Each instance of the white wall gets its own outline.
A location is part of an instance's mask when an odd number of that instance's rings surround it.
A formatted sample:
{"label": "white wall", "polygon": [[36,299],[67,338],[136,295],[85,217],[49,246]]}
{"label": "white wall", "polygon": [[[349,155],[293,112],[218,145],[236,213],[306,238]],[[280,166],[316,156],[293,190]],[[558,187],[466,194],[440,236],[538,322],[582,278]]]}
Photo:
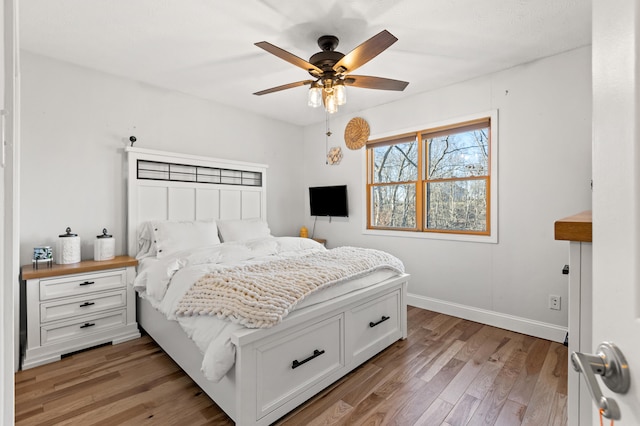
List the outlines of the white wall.
{"label": "white wall", "polygon": [[[351,151],[344,146],[343,130],[352,116],[331,117],[331,146],[342,146],[344,158],[339,166],[327,166],[324,161],[325,143],[324,124],[305,127],[305,186],[332,184],[348,184],[350,215],[349,219],[317,220],[315,236],[328,239],[328,246],[359,245],[388,250],[404,261],[407,271],[412,274],[409,291],[415,304],[555,339],[562,339],[567,322],[567,277],[560,273],[563,265],[568,263],[568,243],[554,240],[554,220],[591,208],[591,67],[590,46],[500,72],[357,113],[369,122],[372,135],[388,133],[495,109],[499,109],[499,244],[444,241],[410,238],[363,235],[363,196],[364,151]],[[561,295],[562,311],[548,310],[548,294]],[[306,198],[305,225],[313,228]],[[350,89],[349,97],[358,97],[358,89]]]}
{"label": "white wall", "polygon": [[297,177],[302,175],[301,158],[303,130],[297,127],[182,94],[119,78],[26,52],[22,53],[22,114],[21,263],[29,263],[34,245],[55,245],[58,236],[69,226],[82,238],[82,259],[92,259],[94,238],[105,226],[116,238],[116,254],[125,254],[126,203],[124,155],[123,150],[132,134],[139,139],[135,146],[140,147],[268,164],[268,220],[274,235],[296,235],[303,215],[304,195],[302,183]]}

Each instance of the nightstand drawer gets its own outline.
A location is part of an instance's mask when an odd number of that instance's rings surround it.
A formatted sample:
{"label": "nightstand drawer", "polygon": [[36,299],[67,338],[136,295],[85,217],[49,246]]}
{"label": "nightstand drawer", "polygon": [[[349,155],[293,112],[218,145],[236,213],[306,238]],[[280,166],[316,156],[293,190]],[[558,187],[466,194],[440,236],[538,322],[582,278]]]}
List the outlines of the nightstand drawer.
{"label": "nightstand drawer", "polygon": [[40,306],[40,322],[42,323],[69,318],[90,314],[111,309],[121,308],[126,306],[126,292],[124,289],[119,291],[106,293],[92,294],[82,297],[59,300],[43,303]]}
{"label": "nightstand drawer", "polygon": [[111,328],[120,327],[126,325],[126,310],[123,309],[118,311],[105,313],[102,315],[96,315],[86,316],[80,319],[45,325],[41,326],[41,345],[45,345],[54,343],[61,341],[77,338]]}
{"label": "nightstand drawer", "polygon": [[114,270],[114,271],[77,275],[67,276],[63,278],[47,279],[40,280],[40,301],[64,297],[71,297],[94,292],[101,291],[124,288],[126,284],[125,275],[125,270]]}

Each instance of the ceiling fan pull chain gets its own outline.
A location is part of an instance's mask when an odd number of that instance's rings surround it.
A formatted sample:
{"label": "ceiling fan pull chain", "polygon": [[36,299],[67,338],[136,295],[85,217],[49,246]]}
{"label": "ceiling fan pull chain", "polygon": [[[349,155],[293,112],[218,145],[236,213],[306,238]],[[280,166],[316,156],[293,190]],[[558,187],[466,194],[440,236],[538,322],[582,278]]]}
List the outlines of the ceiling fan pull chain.
{"label": "ceiling fan pull chain", "polygon": [[331,135],[330,126],[330,113],[327,111],[325,111],[325,125],[326,131],[325,136],[326,134],[325,141],[325,164],[329,164],[328,158],[329,148],[328,140]]}

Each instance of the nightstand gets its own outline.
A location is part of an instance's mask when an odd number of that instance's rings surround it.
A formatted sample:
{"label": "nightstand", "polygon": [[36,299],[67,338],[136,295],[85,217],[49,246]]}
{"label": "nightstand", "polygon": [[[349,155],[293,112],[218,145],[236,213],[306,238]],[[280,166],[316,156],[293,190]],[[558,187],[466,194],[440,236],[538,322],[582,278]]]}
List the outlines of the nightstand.
{"label": "nightstand", "polygon": [[322,244],[322,245],[326,246],[326,239],[316,238],[311,238],[315,241]]}
{"label": "nightstand", "polygon": [[135,268],[137,260],[128,256],[118,256],[111,260],[101,261],[88,260],[72,264],[57,265],[35,269],[30,265],[26,265],[21,268],[21,278],[25,286],[26,304],[26,339],[22,368],[27,369],[43,364],[59,360],[61,355],[101,344],[111,342],[115,344],[141,336],[136,322],[135,293],[131,284],[135,277]]}

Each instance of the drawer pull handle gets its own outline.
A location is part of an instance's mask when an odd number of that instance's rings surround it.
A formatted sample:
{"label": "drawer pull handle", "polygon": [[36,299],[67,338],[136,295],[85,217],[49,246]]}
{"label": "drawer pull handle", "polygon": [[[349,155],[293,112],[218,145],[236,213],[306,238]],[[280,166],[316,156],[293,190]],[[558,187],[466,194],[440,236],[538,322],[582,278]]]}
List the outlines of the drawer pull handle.
{"label": "drawer pull handle", "polygon": [[90,285],[96,283],[93,281],[85,281],[85,282],[78,284],[81,286]]}
{"label": "drawer pull handle", "polygon": [[374,323],[375,322],[370,322],[369,325],[372,328],[380,324],[385,321],[386,321],[390,319],[390,317],[386,316],[382,316],[380,320]]}
{"label": "drawer pull handle", "polygon": [[85,302],[82,304],[78,306],[83,307],[85,307],[90,306],[95,304],[95,302]]}
{"label": "drawer pull handle", "polygon": [[82,328],[88,328],[96,325],[94,324],[96,323],[86,323],[83,325],[79,327]]}
{"label": "drawer pull handle", "polygon": [[321,355],[325,353],[325,350],[318,350],[316,349],[311,356],[301,361],[295,360],[292,363],[292,369],[294,369],[304,364]]}

